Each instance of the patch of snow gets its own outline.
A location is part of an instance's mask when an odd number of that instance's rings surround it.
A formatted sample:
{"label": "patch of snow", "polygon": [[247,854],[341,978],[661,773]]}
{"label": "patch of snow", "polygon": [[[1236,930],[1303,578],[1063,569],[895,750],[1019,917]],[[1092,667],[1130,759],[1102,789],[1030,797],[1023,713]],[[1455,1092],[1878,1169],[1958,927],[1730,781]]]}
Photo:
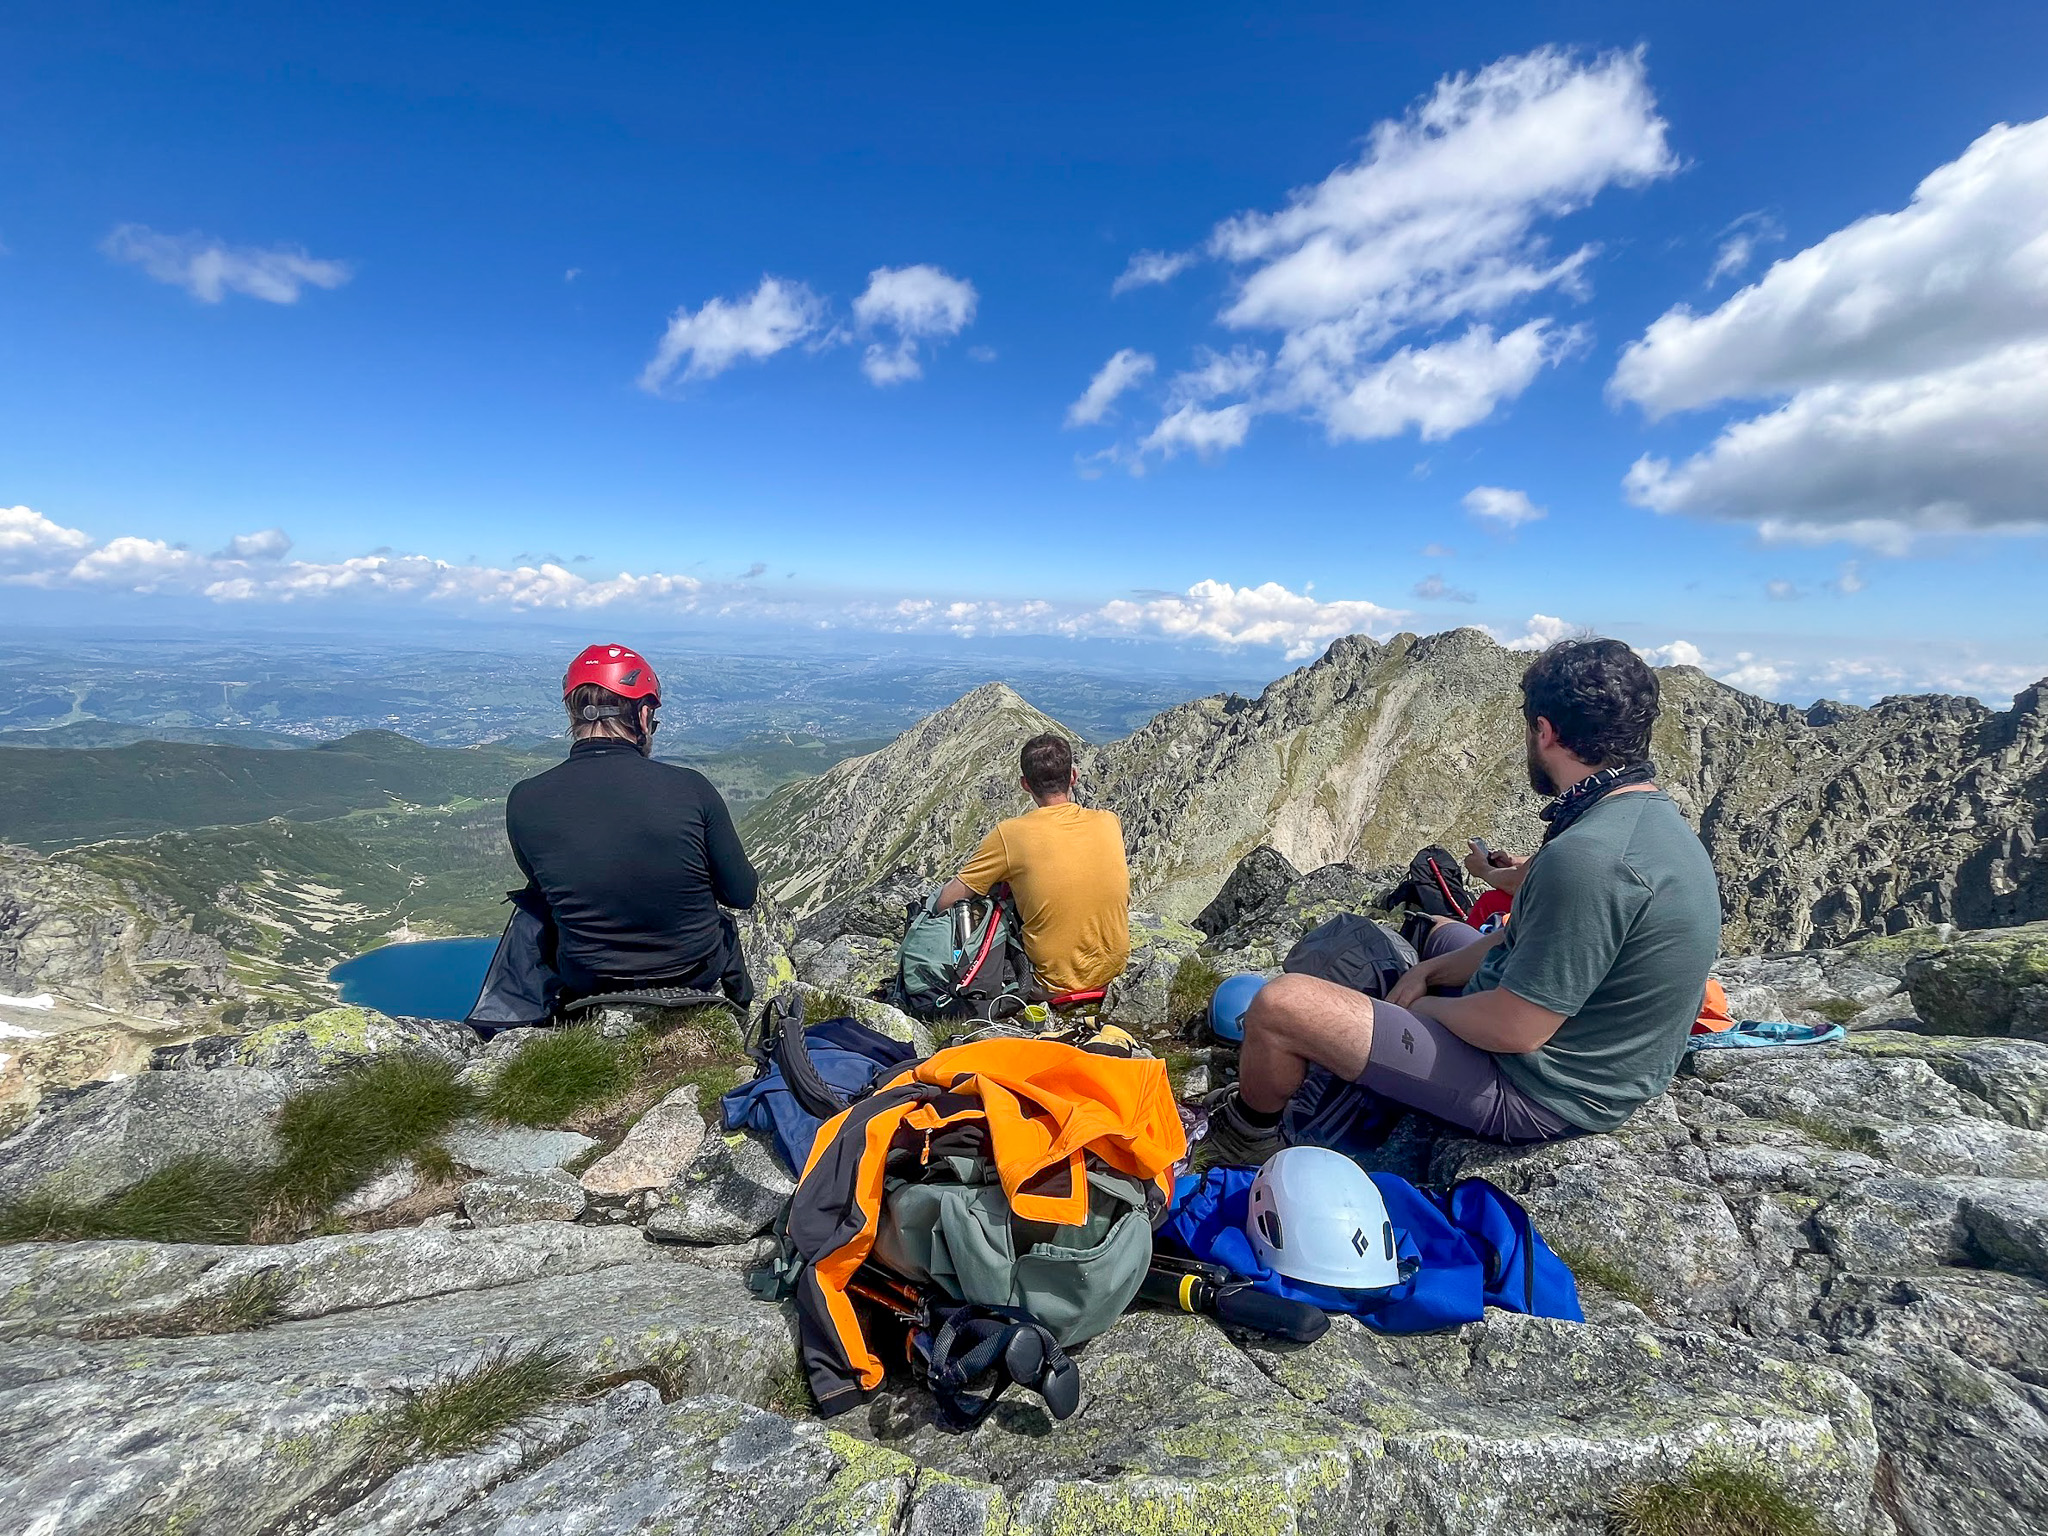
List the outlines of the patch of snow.
{"label": "patch of snow", "polygon": [[43,1010],[53,1009],[56,1001],[51,993],[40,993],[24,997],[0,994],[0,1006],[4,1006]]}

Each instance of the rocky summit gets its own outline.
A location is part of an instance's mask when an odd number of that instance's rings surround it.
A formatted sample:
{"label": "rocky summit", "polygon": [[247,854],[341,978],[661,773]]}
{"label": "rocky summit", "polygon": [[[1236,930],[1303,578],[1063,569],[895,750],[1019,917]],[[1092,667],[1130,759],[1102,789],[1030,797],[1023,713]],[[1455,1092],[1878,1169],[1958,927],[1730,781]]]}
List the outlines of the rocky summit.
{"label": "rocky summit", "polygon": [[[1894,697],[1868,709],[1823,701],[1804,711],[1754,698],[1685,666],[1659,669],[1665,709],[1654,744],[1661,779],[1697,826],[1719,870],[1731,952],[1807,947],[1938,923],[1981,929],[2048,917],[2048,884],[2037,848],[2048,831],[2048,726],[2041,687],[2026,689],[2006,712],[1948,696]],[[1480,835],[1504,851],[1533,850],[1541,829],[1525,773],[1517,684],[1527,657],[1470,628],[1437,635],[1339,639],[1320,660],[1272,683],[1257,699],[1215,695],[1167,710],[1130,736],[1092,748],[1082,763],[1084,797],[1123,818],[1138,905],[1182,921],[1197,915],[1244,855],[1268,844],[1301,870],[1342,862],[1391,874],[1422,846]],[[981,688],[879,751],[782,790],[747,825],[779,897],[801,911],[860,890],[900,865],[928,877],[951,872],[991,819],[1027,808],[1016,782],[1015,749],[1032,732],[1059,727],[1000,684]]]}
{"label": "rocky summit", "polygon": [[[1081,1349],[1082,1406],[1062,1424],[1019,1392],[972,1434],[943,1433],[915,1385],[895,1380],[852,1414],[817,1420],[796,1353],[793,1315],[744,1284],[793,1182],[766,1142],[723,1128],[719,1096],[753,1071],[730,1010],[606,1009],[578,1028],[509,1030],[483,1045],[461,1026],[252,997],[232,935],[72,858],[0,854],[0,1103],[0,1527],[43,1533],[871,1532],[893,1536],[1402,1536],[1998,1536],[2048,1529],[2048,923],[2035,849],[2044,802],[2038,692],[2003,713],[1944,698],[1792,711],[1670,669],[1658,759],[1716,859],[1730,922],[1719,975],[1736,1016],[1843,1026],[1821,1046],[1694,1051],[1671,1088],[1613,1133],[1508,1151],[1411,1115],[1386,1128],[1372,1165],[1433,1186],[1480,1174],[1517,1196],[1580,1281],[1583,1325],[1498,1313],[1449,1334],[1385,1338],[1343,1318],[1307,1348],[1139,1307]],[[1345,642],[1255,699],[1198,699],[1087,755],[1089,795],[1123,815],[1139,886],[1132,961],[1106,1009],[1165,1061],[1189,1120],[1232,1064],[1196,1025],[1220,976],[1276,969],[1302,933],[1339,912],[1371,912],[1423,841],[1535,842],[1514,698],[1521,657],[1472,632]],[[757,987],[798,987],[811,1020],[847,1014],[928,1050],[934,1033],[892,1006],[893,948],[906,905],[1011,810],[1018,740],[1053,723],[1003,686],[986,686],[883,750],[777,793],[746,826],[771,893],[741,926]]]}

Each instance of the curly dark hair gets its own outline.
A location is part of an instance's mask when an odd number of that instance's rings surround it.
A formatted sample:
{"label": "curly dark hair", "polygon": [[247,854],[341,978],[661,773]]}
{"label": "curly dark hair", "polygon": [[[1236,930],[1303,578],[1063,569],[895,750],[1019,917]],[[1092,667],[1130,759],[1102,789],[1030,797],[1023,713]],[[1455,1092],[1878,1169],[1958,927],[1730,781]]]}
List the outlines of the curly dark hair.
{"label": "curly dark hair", "polygon": [[1539,654],[1525,671],[1522,682],[1524,720],[1532,726],[1539,717],[1550,720],[1561,745],[1575,757],[1594,768],[1628,766],[1648,760],[1652,731],[1659,712],[1659,686],[1654,671],[1627,645],[1617,640],[1588,638],[1560,640]]}

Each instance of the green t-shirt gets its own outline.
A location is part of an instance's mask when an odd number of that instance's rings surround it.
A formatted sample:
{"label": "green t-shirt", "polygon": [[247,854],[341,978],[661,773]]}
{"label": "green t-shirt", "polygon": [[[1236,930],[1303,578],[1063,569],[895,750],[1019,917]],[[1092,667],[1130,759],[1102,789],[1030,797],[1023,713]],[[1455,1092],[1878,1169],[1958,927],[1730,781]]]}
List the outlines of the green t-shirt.
{"label": "green t-shirt", "polygon": [[1502,1072],[1526,1095],[1584,1130],[1609,1131],[1670,1084],[1702,1004],[1707,976],[1718,952],[1721,920],[1716,874],[1701,842],[1668,796],[1660,792],[1609,793],[1537,854],[1515,899],[1506,939],[1488,954],[1467,993],[1499,987],[1566,1018],[1555,1035],[1534,1052],[1498,1055]]}

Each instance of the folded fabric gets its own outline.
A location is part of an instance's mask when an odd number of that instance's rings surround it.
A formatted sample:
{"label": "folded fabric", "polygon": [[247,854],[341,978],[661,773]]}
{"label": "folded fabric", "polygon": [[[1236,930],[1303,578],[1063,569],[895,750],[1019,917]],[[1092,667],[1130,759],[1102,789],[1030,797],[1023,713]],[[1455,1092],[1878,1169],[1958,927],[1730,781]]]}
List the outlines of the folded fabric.
{"label": "folded fabric", "polygon": [[[765,1073],[725,1094],[721,1101],[724,1128],[729,1131],[750,1128],[768,1136],[782,1162],[794,1176],[801,1174],[822,1121],[803,1108],[785,1082],[780,1070],[771,1064]],[[900,1067],[916,1056],[913,1046],[885,1037],[850,1018],[837,1018],[806,1027],[807,1054],[823,1079],[832,1087],[852,1096],[864,1091],[885,1071]]]}
{"label": "folded fabric", "polygon": [[1687,1044],[1690,1050],[1733,1048],[1769,1048],[1823,1044],[1844,1038],[1847,1032],[1840,1024],[1804,1024],[1787,1021],[1742,1020],[1717,1033],[1693,1035]]}

